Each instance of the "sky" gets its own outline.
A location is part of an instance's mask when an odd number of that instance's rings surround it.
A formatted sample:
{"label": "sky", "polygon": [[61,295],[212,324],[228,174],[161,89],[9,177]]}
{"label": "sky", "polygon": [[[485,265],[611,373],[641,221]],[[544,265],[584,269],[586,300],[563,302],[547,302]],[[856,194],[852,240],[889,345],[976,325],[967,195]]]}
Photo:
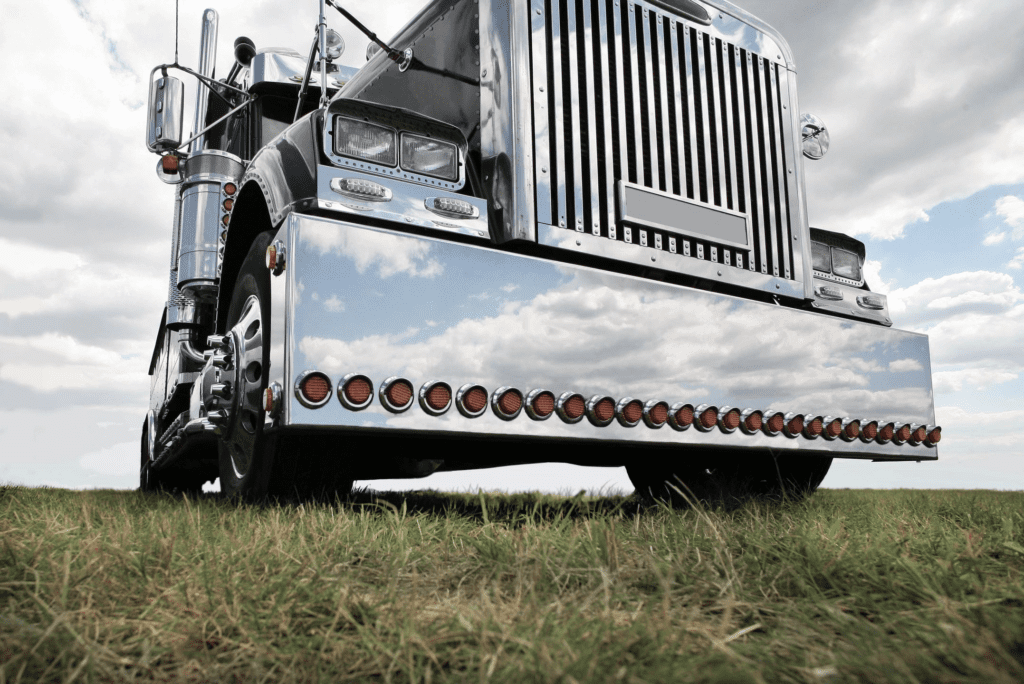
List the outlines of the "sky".
{"label": "sky", "polygon": [[[780,30],[794,50],[802,111],[817,114],[830,128],[832,146],[823,161],[805,163],[810,224],[856,236],[866,242],[869,286],[887,294],[895,327],[930,335],[937,422],[944,427],[938,462],[897,464],[836,460],[823,487],[1024,489],[1024,290],[1024,16],[1018,0],[813,2],[743,1],[742,6]],[[144,148],[145,102],[150,69],[174,58],[174,1],[131,3],[121,0],[57,0],[48,4],[0,0],[0,93],[0,360],[0,482],[78,488],[136,486],[140,430],[148,404],[148,366],[166,294],[174,190],[155,176],[156,157]],[[247,34],[258,46],[292,47],[306,53],[315,23],[318,2],[180,0],[180,61],[196,66],[201,12],[209,5],[220,11],[219,74],[230,68],[232,39]],[[631,491],[624,470],[551,464],[443,474],[420,480],[356,483],[378,489],[392,488]],[[424,3],[420,0],[375,2],[351,0],[344,5],[380,36],[391,36]],[[345,65],[362,65],[367,41],[335,12],[328,21],[346,39]]]}

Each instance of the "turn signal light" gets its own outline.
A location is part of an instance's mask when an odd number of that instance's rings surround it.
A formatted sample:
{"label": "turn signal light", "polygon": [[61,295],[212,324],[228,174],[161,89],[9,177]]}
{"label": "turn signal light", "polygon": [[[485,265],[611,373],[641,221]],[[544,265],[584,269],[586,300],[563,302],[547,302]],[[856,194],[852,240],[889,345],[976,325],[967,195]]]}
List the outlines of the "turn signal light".
{"label": "turn signal light", "polygon": [[172,154],[162,156],[161,161],[162,170],[166,174],[177,174],[179,170],[179,158]]}
{"label": "turn signal light", "polygon": [[330,183],[331,189],[337,193],[353,198],[381,202],[391,201],[393,192],[387,187],[372,181],[356,178],[333,178]]}
{"label": "turn signal light", "polygon": [[688,429],[693,423],[695,415],[694,407],[690,404],[681,402],[673,405],[669,411],[668,422],[675,429],[680,431]]}
{"label": "turn signal light", "polygon": [[459,389],[456,396],[456,405],[460,413],[469,418],[475,418],[480,416],[485,412],[487,405],[487,392],[481,385],[467,384]]}
{"label": "turn signal light", "polygon": [[464,200],[446,197],[435,197],[425,199],[425,205],[428,210],[441,215],[452,218],[474,218],[479,215],[477,209],[470,203]]}
{"label": "turn signal light", "polygon": [[392,376],[381,384],[378,395],[382,405],[389,411],[396,413],[400,413],[409,409],[413,402],[414,391],[411,382],[403,378]]}

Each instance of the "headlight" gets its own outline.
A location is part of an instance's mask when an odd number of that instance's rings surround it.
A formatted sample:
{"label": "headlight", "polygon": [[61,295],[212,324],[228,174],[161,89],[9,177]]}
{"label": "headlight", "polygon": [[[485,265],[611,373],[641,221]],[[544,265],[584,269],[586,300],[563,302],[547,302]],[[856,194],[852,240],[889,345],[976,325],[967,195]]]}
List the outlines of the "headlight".
{"label": "headlight", "polygon": [[334,150],[336,154],[385,166],[396,167],[397,149],[396,132],[390,128],[348,118],[335,117]]}
{"label": "headlight", "polygon": [[832,267],[832,271],[835,275],[857,281],[861,281],[861,271],[860,262],[858,256],[851,252],[833,247],[831,249]]}
{"label": "headlight", "polygon": [[458,156],[458,149],[455,144],[402,132],[401,168],[406,171],[455,182],[459,177]]}
{"label": "headlight", "polygon": [[827,245],[817,242],[812,241],[812,262],[814,270],[826,273],[831,273],[831,260],[830,249]]}

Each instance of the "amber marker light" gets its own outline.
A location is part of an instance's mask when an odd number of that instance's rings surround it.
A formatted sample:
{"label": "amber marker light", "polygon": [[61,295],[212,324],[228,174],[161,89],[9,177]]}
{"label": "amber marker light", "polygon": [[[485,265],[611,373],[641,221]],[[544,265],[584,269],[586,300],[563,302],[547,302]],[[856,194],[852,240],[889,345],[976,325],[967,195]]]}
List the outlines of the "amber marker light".
{"label": "amber marker light", "polygon": [[179,171],[179,158],[172,154],[161,157],[161,165],[162,169],[165,174],[177,174]]}
{"label": "amber marker light", "polygon": [[237,190],[236,184],[230,182],[225,185],[223,189],[225,194],[229,196],[233,196]]}
{"label": "amber marker light", "polygon": [[389,412],[400,413],[409,409],[413,405],[414,390],[411,382],[403,378],[393,376],[386,379],[381,385],[378,394],[381,403]]}
{"label": "amber marker light", "polygon": [[580,422],[586,413],[586,402],[584,398],[581,394],[572,391],[568,391],[561,394],[558,398],[555,409],[560,418],[566,423],[573,424]]}
{"label": "amber marker light", "polygon": [[666,401],[650,400],[644,405],[643,412],[643,419],[645,424],[652,429],[659,429],[667,422],[669,414],[669,407]]}
{"label": "amber marker light", "polygon": [[842,439],[846,441],[852,441],[858,438],[861,432],[861,423],[858,419],[846,418],[843,423]]}
{"label": "amber marker light", "polygon": [[448,411],[452,402],[452,392],[451,388],[447,383],[435,380],[426,383],[420,388],[419,395],[419,402],[422,409],[430,415],[439,416]]}
{"label": "amber marker light", "polygon": [[230,198],[224,200],[223,205],[224,209],[229,212],[232,210],[234,200]]}
{"label": "amber marker light", "polygon": [[471,384],[465,384],[460,388],[456,394],[456,406],[461,414],[469,418],[475,418],[480,416],[486,411],[488,394],[485,388],[479,385]]}
{"label": "amber marker light", "polygon": [[330,380],[324,373],[317,371],[306,371],[298,377],[295,387],[296,397],[303,406],[314,409],[324,406],[328,401],[332,391],[332,386]]}
{"label": "amber marker light", "polygon": [[929,429],[927,437],[924,443],[928,446],[933,446],[939,443],[941,439],[941,427],[937,426],[934,426]]}
{"label": "amber marker light", "polygon": [[823,436],[828,440],[832,440],[836,439],[842,435],[843,431],[842,419],[837,417],[827,416],[823,420],[824,425],[823,432]]}
{"label": "amber marker light", "polygon": [[523,407],[523,395],[518,389],[505,386],[497,389],[491,396],[491,406],[494,413],[500,418],[504,420],[513,420],[519,415]]}
{"label": "amber marker light", "polygon": [[917,424],[911,426],[912,430],[909,440],[910,444],[916,446],[923,442],[927,439],[928,433],[927,427],[923,425],[915,425]]}
{"label": "amber marker light", "polygon": [[601,395],[594,395],[587,401],[586,408],[586,414],[590,422],[597,427],[604,427],[610,424],[615,417],[615,402],[613,398]]}
{"label": "amber marker light", "polygon": [[808,439],[816,439],[824,434],[826,426],[826,420],[823,416],[812,414],[804,414],[803,436]]}
{"label": "amber marker light", "polygon": [[865,442],[872,442],[878,435],[879,430],[877,421],[872,420],[862,425],[860,435],[861,440]]}
{"label": "amber marker light", "polygon": [[895,431],[893,438],[894,443],[899,444],[904,444],[910,439],[912,430],[910,424],[904,424]]}
{"label": "amber marker light", "polygon": [[525,410],[527,414],[531,419],[540,421],[548,419],[555,411],[556,400],[554,394],[549,390],[537,388],[530,391],[527,395],[525,401]]}
{"label": "amber marker light", "polygon": [[338,399],[347,410],[358,411],[364,409],[372,403],[373,397],[373,384],[369,377],[358,373],[350,373],[343,378],[338,388]]}
{"label": "amber marker light", "polygon": [[640,400],[629,397],[625,397],[618,401],[615,408],[615,415],[620,425],[627,427],[634,427],[639,423],[643,416],[643,404]]}
{"label": "amber marker light", "polygon": [[671,427],[676,430],[681,431],[688,429],[693,423],[695,415],[694,407],[688,403],[681,402],[673,404],[669,411],[668,421]]}

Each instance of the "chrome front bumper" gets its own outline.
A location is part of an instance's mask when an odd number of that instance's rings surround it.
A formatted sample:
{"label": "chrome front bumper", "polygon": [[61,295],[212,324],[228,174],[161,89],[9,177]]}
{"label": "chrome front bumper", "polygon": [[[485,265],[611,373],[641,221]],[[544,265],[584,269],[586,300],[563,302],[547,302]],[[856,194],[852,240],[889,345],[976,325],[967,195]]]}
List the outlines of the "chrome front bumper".
{"label": "chrome front bumper", "polygon": [[[929,460],[938,457],[935,446],[854,441],[690,429],[609,426],[597,427],[585,420],[570,425],[556,416],[538,422],[523,412],[513,421],[502,420],[491,410],[472,420],[453,408],[440,416],[429,415],[416,404],[403,414],[388,413],[377,398],[363,411],[349,411],[336,398],[337,382],[354,371],[372,378],[375,390],[389,376],[407,377],[417,390],[427,381],[444,380],[455,390],[469,382],[491,390],[510,385],[526,393],[535,388],[603,395],[759,409],[930,425],[935,421],[927,336],[583,267],[516,255],[490,248],[386,231],[292,213],[276,236],[287,248],[287,264],[280,276],[272,276],[271,355],[270,381],[282,387],[282,402],[270,425],[286,429],[396,430],[577,440],[786,449],[827,452],[834,456],[894,460]],[[308,370],[322,371],[330,377],[336,395],[321,408],[309,409],[296,399],[295,380]]]}

